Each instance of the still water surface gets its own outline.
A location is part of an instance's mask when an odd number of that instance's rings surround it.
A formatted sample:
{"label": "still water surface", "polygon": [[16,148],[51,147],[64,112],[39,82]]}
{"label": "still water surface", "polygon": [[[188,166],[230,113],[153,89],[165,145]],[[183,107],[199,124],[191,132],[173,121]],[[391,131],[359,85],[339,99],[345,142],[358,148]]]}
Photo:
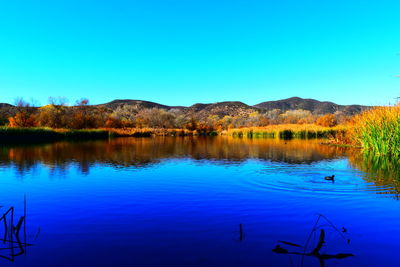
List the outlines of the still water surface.
{"label": "still water surface", "polygon": [[[124,138],[105,141],[74,143],[63,142],[45,145],[9,147],[0,148],[0,211],[4,212],[11,206],[15,207],[16,222],[23,213],[25,193],[27,198],[26,242],[34,245],[26,247],[25,255],[12,257],[7,241],[0,245],[0,264],[7,266],[82,266],[124,264],[140,266],[303,266],[327,266],[400,266],[400,236],[399,165],[387,160],[362,155],[356,150],[321,145],[316,141],[280,141],[268,139],[236,139],[224,137],[206,138]],[[322,228],[326,232],[325,243],[320,251],[321,254],[351,253],[356,256],[340,259],[320,260],[316,257],[274,253],[272,249],[278,244],[290,252],[302,252],[319,213],[323,214],[337,229],[323,218],[318,222],[318,233]],[[312,235],[305,252],[310,252],[318,243],[318,234]],[[285,241],[301,245],[302,248],[286,245],[277,241]],[[326,181],[324,177],[335,173],[335,182]],[[243,225],[242,240],[240,240],[239,224]],[[5,233],[0,225],[0,237]],[[14,258],[12,262],[3,257]]]}

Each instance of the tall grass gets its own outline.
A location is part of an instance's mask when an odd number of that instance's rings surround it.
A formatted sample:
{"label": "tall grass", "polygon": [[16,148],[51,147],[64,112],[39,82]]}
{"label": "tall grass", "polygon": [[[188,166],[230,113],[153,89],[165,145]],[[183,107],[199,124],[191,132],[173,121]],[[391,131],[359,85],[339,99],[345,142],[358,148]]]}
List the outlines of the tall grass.
{"label": "tall grass", "polygon": [[0,127],[0,143],[26,143],[41,142],[54,141],[60,139],[60,134],[51,129],[45,128],[22,128],[4,127]]}
{"label": "tall grass", "polygon": [[89,129],[87,130],[71,130],[63,132],[62,133],[64,139],[71,140],[87,140],[102,139],[106,139],[110,137],[110,132],[105,130],[95,129]]}
{"label": "tall grass", "polygon": [[182,136],[193,135],[192,131],[191,131],[184,129],[174,129],[158,128],[160,129],[154,128],[107,128],[111,133],[117,137],[141,137],[162,136]]}
{"label": "tall grass", "polygon": [[104,128],[117,137],[140,137],[163,136],[198,136],[203,135],[214,136],[220,134],[216,131],[211,131],[207,132],[195,130],[167,128]]}
{"label": "tall grass", "polygon": [[56,130],[49,128],[24,128],[4,127],[0,127],[0,143],[4,144],[11,143],[31,143],[50,142],[60,140],[82,140],[103,139],[107,139],[109,136],[109,132],[104,130]]}
{"label": "tall grass", "polygon": [[326,138],[334,138],[338,134],[346,131],[346,127],[325,127],[312,124],[305,124],[301,125],[297,124],[283,124],[279,125],[273,125],[262,127],[249,127],[234,129],[229,129],[226,133],[227,135],[237,137],[262,138],[276,138],[288,140],[289,139],[303,139]]}
{"label": "tall grass", "polygon": [[399,157],[400,155],[400,106],[389,106],[385,107],[378,107],[364,112],[354,117],[354,126],[351,134],[353,139],[356,144],[360,145],[365,149],[370,151],[378,155],[389,155]]}
{"label": "tall grass", "polygon": [[213,130],[207,131],[180,129],[150,128],[144,128],[140,129],[136,128],[110,129],[106,129],[119,137],[137,137],[160,136],[207,136],[226,135],[236,137],[263,138],[295,139],[331,138],[336,136],[340,132],[345,132],[345,127],[325,127],[312,124],[305,124],[301,125],[297,124],[284,124],[280,125],[272,125],[264,127],[252,127],[234,128],[227,130]]}

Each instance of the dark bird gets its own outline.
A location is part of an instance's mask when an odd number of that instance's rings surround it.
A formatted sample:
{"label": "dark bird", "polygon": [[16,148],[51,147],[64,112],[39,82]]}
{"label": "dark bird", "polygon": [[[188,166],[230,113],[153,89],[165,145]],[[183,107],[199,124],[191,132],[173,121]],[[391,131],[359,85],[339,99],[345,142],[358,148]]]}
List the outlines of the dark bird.
{"label": "dark bird", "polygon": [[324,178],[325,180],[334,181],[334,179],[335,175],[331,175],[333,176],[327,176]]}

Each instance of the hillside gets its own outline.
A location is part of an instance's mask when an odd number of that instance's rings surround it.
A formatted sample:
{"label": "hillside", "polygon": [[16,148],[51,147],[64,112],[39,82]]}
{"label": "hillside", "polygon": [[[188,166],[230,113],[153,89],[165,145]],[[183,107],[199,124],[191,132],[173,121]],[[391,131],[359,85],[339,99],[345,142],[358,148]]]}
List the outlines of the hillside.
{"label": "hillside", "polygon": [[110,102],[103,104],[97,105],[95,106],[103,107],[114,110],[119,107],[125,105],[131,105],[136,106],[140,109],[147,108],[155,108],[166,109],[170,109],[171,107],[164,105],[148,101],[123,99],[125,100],[114,100]]}
{"label": "hillside", "polygon": [[283,111],[300,109],[307,110],[315,114],[322,115],[322,114],[335,113],[336,111],[340,111],[347,115],[354,115],[370,107],[367,106],[355,105],[339,105],[332,102],[323,102],[313,99],[304,99],[297,97],[290,98],[276,101],[269,101],[260,103],[254,106],[262,110],[268,111],[274,109],[279,109]]}
{"label": "hillside", "polygon": [[217,115],[221,117],[228,115],[229,116],[246,116],[251,113],[259,110],[260,109],[245,104],[241,102],[235,101],[226,101],[224,102],[220,102],[209,104],[196,104],[191,106],[187,108],[187,112],[192,113],[196,113],[200,117],[206,117],[210,115]]}
{"label": "hillside", "polygon": [[229,101],[213,103],[198,103],[188,107],[180,106],[169,106],[157,103],[147,101],[135,100],[115,100],[111,102],[99,105],[110,109],[115,110],[118,106],[129,105],[136,105],[139,109],[144,108],[159,108],[168,110],[173,109],[177,109],[189,114],[196,114],[200,117],[205,117],[209,115],[216,115],[220,116],[231,115],[245,115],[254,112],[254,111],[265,112],[275,109],[279,109],[283,112],[289,110],[293,110],[300,109],[307,110],[317,115],[321,115],[340,111],[347,115],[354,115],[370,107],[359,105],[339,105],[332,102],[323,101],[324,102],[313,99],[305,99],[297,97],[290,98],[276,101],[266,101],[253,106],[248,105],[242,102],[236,101]]}
{"label": "hillside", "polygon": [[[253,106],[248,105],[242,102],[236,101],[229,101],[213,103],[198,103],[188,107],[180,106],[170,106],[148,101],[124,99],[116,100],[103,104],[88,106],[95,109],[100,108],[104,108],[111,113],[119,107],[126,105],[136,106],[137,110],[155,108],[169,110],[176,110],[187,115],[193,116],[201,119],[206,118],[211,115],[218,115],[220,118],[227,115],[232,116],[239,116],[246,117],[251,113],[257,111],[261,113],[264,113],[271,110],[278,109],[282,112],[289,110],[295,110],[300,109],[307,110],[317,115],[321,115],[340,111],[347,115],[354,115],[370,107],[367,106],[355,105],[339,105],[332,102],[323,102],[313,99],[304,99],[296,97],[275,101],[266,101]],[[16,107],[12,105],[4,103],[0,103],[0,119],[4,120],[9,117],[15,115]]]}
{"label": "hillside", "polygon": [[7,108],[14,107],[12,105],[5,103],[0,103],[0,108]]}
{"label": "hillside", "polygon": [[0,103],[0,125],[4,124],[7,120],[8,117],[15,115],[16,109],[15,107],[9,104],[5,103]]}

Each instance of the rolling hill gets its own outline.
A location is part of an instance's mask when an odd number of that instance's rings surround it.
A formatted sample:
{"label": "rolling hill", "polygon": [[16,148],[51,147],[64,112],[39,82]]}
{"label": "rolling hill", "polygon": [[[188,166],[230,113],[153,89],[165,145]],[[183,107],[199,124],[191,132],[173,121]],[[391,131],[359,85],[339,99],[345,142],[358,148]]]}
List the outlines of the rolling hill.
{"label": "rolling hill", "polygon": [[326,101],[322,102],[314,99],[305,99],[298,97],[293,97],[291,98],[275,101],[270,101],[262,102],[253,106],[248,105],[242,102],[236,101],[228,101],[212,103],[198,103],[188,107],[180,106],[169,106],[147,101],[135,100],[116,100],[97,106],[102,106],[114,110],[119,106],[128,105],[135,105],[139,108],[159,108],[168,110],[175,109],[190,113],[196,113],[201,117],[211,115],[217,115],[221,116],[230,115],[242,115],[251,113],[255,111],[266,112],[275,109],[279,109],[283,112],[289,110],[293,110],[300,109],[307,110],[317,115],[321,115],[340,111],[347,115],[353,115],[359,113],[364,110],[370,108],[369,106],[355,105],[341,105]]}
{"label": "rolling hill", "polygon": [[[148,101],[139,100],[121,99],[102,104],[89,106],[94,108],[99,107],[104,108],[110,112],[124,105],[134,105],[138,110],[143,109],[155,108],[169,110],[177,110],[187,114],[194,115],[200,118],[205,118],[211,115],[218,115],[220,118],[226,115],[235,116],[246,116],[251,113],[256,111],[263,113],[271,110],[278,109],[282,111],[301,109],[309,111],[316,115],[322,115],[330,113],[334,113],[338,111],[342,112],[346,115],[354,115],[366,109],[370,108],[370,106],[354,105],[339,105],[332,102],[323,102],[313,99],[305,99],[297,97],[290,98],[276,101],[270,101],[262,102],[253,106],[248,105],[242,102],[236,101],[228,101],[212,103],[198,103],[187,107],[183,106],[170,106]],[[15,106],[5,103],[0,103],[0,117],[6,118],[15,114],[16,110]]]}

